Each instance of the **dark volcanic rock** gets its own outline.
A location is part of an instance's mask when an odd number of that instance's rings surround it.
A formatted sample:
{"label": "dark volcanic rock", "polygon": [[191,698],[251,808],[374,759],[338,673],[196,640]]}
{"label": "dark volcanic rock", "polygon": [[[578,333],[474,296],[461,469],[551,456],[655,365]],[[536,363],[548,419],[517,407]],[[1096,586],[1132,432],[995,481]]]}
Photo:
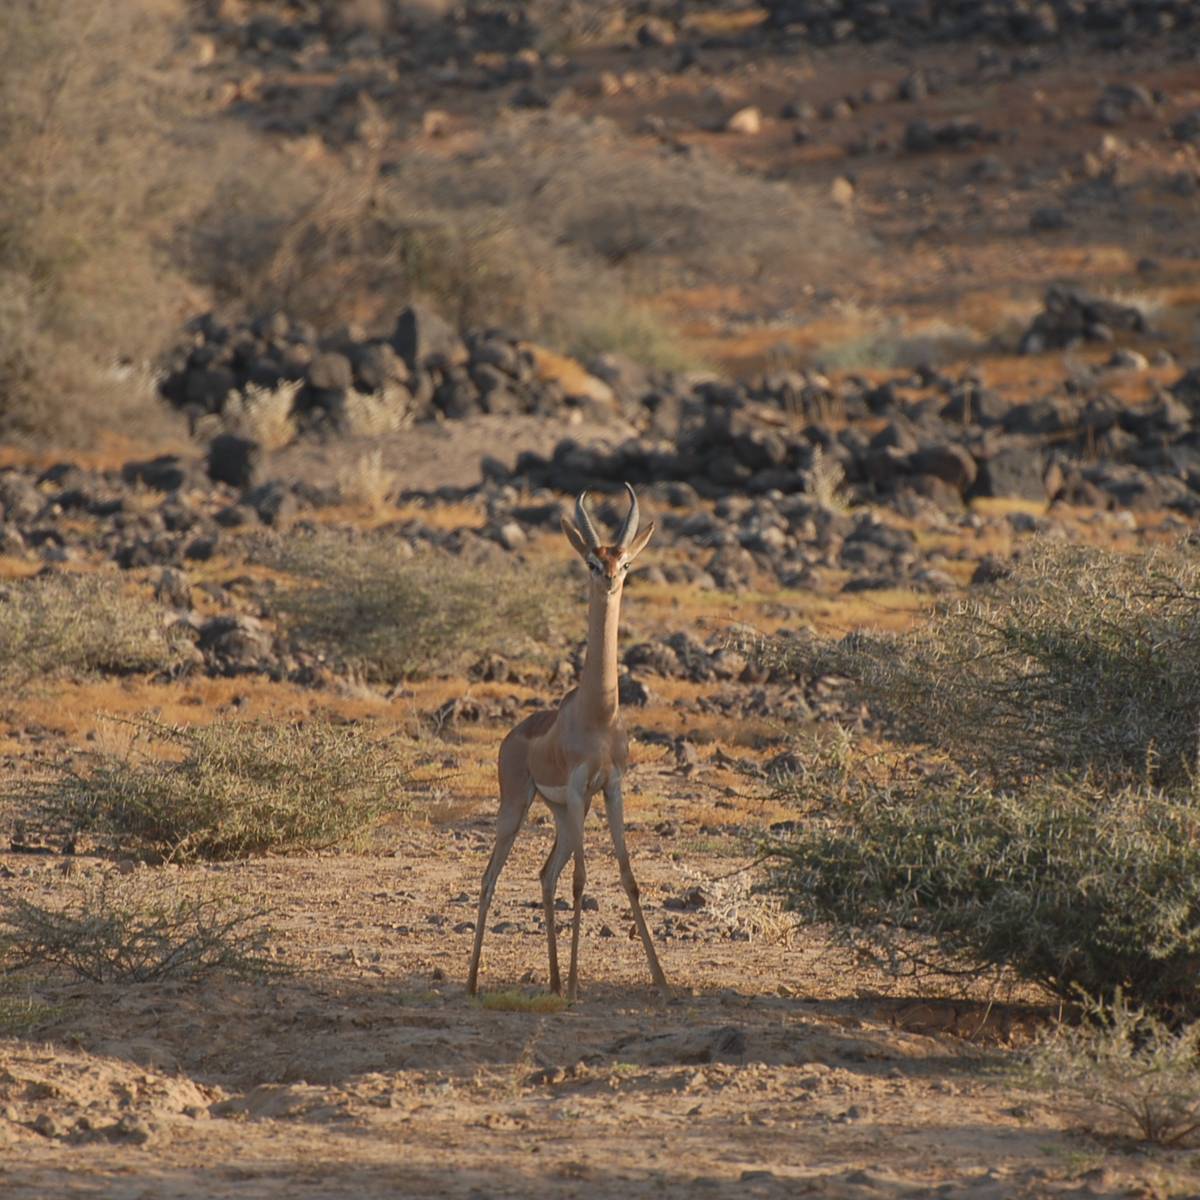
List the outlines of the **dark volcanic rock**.
{"label": "dark volcanic rock", "polygon": [[243,497],[244,502],[253,509],[262,523],[271,526],[281,526],[287,524],[295,515],[300,507],[295,493],[279,480],[270,480],[257,487],[249,489]]}
{"label": "dark volcanic rock", "polygon": [[915,474],[929,475],[949,484],[961,494],[967,492],[975,482],[978,474],[978,466],[971,454],[963,446],[953,443],[926,445],[910,457],[910,467]]}
{"label": "dark volcanic rock", "polygon": [[354,385],[354,370],[349,358],[340,353],[326,352],[314,357],[308,368],[308,382],[311,387],[323,391],[346,391]]}
{"label": "dark volcanic rock", "polygon": [[121,472],[123,480],[128,483],[137,483],[161,492],[171,492],[179,490],[189,481],[189,470],[177,455],[164,455],[148,461],[135,461],[124,464]]}
{"label": "dark volcanic rock", "polygon": [[217,674],[230,675],[266,671],[275,665],[271,637],[258,621],[248,616],[237,615],[216,617],[208,621],[201,627],[198,645],[211,669]]}
{"label": "dark volcanic rock", "polygon": [[1005,442],[992,449],[982,464],[977,491],[983,495],[995,497],[1008,497],[1042,501],[1046,499],[1043,455],[1035,448],[1013,442]]}
{"label": "dark volcanic rock", "polygon": [[1084,341],[1095,342],[1111,341],[1115,331],[1143,334],[1148,331],[1144,315],[1136,308],[1093,297],[1076,289],[1055,286],[1046,291],[1043,310],[1037,314],[1021,340],[1019,350],[1023,354],[1068,347]]}
{"label": "dark volcanic rock", "polygon": [[423,305],[411,305],[401,312],[391,338],[391,345],[411,371],[437,360],[447,365],[459,364],[467,360],[466,346],[455,330],[433,310]]}
{"label": "dark volcanic rock", "polygon": [[209,476],[213,481],[229,484],[240,489],[250,488],[262,457],[262,449],[257,441],[231,434],[219,434],[210,444],[206,463]]}
{"label": "dark volcanic rock", "polygon": [[1113,49],[1125,47],[1135,34],[1153,35],[1193,28],[1200,23],[1192,0],[995,0],[765,0],[769,29],[782,29],[822,46],[854,39],[872,43],[885,39],[927,39],[935,42],[984,38],[1036,47],[1074,33],[1092,34]]}

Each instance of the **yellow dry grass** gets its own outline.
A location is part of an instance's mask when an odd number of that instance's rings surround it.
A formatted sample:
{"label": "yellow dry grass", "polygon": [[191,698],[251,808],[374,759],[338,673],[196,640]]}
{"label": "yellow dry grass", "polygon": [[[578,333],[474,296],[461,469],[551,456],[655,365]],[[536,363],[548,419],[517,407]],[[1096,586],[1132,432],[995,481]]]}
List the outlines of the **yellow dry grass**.
{"label": "yellow dry grass", "polygon": [[14,556],[0,555],[0,579],[21,579],[31,577],[39,572],[43,566],[40,562]]}
{"label": "yellow dry grass", "polygon": [[567,1002],[562,996],[551,993],[540,993],[531,995],[512,990],[507,990],[498,992],[484,993],[478,997],[477,1004],[485,1010],[518,1013],[549,1014],[563,1011],[567,1006]]}
{"label": "yellow dry grass", "polygon": [[0,715],[0,739],[11,737],[14,730],[32,728],[50,730],[81,746],[103,735],[114,717],[132,719],[148,715],[165,724],[196,725],[232,715],[242,719],[297,720],[319,714],[332,715],[345,720],[387,722],[394,719],[395,708],[381,696],[342,696],[251,675],[232,679],[201,676],[178,683],[161,683],[138,677],[50,683],[27,695],[9,698]]}
{"label": "yellow dry grass", "polygon": [[744,32],[756,28],[767,19],[767,11],[760,6],[750,6],[742,9],[723,9],[711,11],[688,13],[684,15],[681,24],[687,30],[707,36],[714,36]]}
{"label": "yellow dry grass", "polygon": [[587,371],[577,360],[533,343],[526,343],[524,348],[532,353],[539,378],[545,381],[557,382],[567,395],[595,395],[607,391],[607,387]]}
{"label": "yellow dry grass", "polygon": [[479,506],[466,502],[440,504],[428,507],[415,503],[396,504],[383,501],[376,504],[342,504],[325,506],[306,515],[306,519],[318,525],[338,526],[351,525],[363,530],[372,530],[407,521],[418,520],[431,527],[441,530],[482,527],[486,521],[486,515]]}

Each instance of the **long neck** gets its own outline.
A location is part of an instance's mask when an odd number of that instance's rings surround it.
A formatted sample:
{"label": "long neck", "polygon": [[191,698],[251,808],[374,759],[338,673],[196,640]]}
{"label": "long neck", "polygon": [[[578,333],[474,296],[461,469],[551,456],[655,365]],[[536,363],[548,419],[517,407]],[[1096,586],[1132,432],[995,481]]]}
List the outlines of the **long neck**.
{"label": "long neck", "polygon": [[618,632],[621,591],[609,595],[596,588],[590,589],[587,649],[580,684],[580,691],[587,716],[597,723],[610,722],[618,712]]}

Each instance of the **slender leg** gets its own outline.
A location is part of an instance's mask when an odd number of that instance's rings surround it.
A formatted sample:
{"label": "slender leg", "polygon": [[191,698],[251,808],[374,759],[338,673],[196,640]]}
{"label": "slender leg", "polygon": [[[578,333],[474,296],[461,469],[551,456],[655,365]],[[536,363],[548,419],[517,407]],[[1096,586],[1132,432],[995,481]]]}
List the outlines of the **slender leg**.
{"label": "slender leg", "polygon": [[486,920],[498,878],[508,858],[532,798],[532,787],[528,799],[521,797],[514,803],[503,797],[497,822],[497,836],[495,845],[482,879],[480,898],[474,942],[468,978],[467,989],[470,995],[476,995],[480,961]]}
{"label": "slender leg", "polygon": [[562,870],[571,854],[571,843],[569,833],[566,827],[565,810],[552,804],[551,808],[556,822],[556,837],[554,845],[544,864],[540,874],[543,895],[544,915],[548,941],[549,983],[552,993],[561,994],[561,982],[558,964],[555,909],[554,905],[557,883]]}
{"label": "slender leg", "polygon": [[583,829],[588,805],[582,794],[572,789],[568,794],[565,822],[569,848],[574,857],[573,888],[573,914],[570,963],[568,979],[567,998],[572,1002],[577,998],[578,982],[577,967],[583,896],[586,880],[586,869],[584,855]]}
{"label": "slender leg", "polygon": [[658,960],[640,904],[639,889],[632,872],[625,841],[622,790],[619,776],[614,776],[605,791],[605,807],[622,884],[630,902],[636,926],[645,950],[653,980],[665,999],[670,999],[671,992]]}

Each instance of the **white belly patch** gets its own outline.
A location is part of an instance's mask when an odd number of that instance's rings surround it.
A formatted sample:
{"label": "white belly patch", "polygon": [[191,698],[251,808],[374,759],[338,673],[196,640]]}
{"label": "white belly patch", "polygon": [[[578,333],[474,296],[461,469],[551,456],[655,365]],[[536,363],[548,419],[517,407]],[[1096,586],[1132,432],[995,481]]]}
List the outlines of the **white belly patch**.
{"label": "white belly patch", "polygon": [[[544,786],[535,782],[536,790],[546,801],[554,805],[566,805],[570,785],[550,786]],[[583,790],[585,798],[589,798],[601,790],[605,782],[605,773],[601,770],[588,780]]]}

